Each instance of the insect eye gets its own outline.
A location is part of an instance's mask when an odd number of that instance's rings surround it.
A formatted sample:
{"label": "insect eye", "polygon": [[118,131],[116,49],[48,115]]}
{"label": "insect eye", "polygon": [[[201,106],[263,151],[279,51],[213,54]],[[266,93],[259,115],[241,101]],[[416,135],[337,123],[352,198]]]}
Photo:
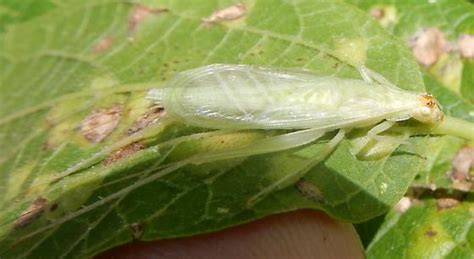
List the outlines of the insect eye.
{"label": "insect eye", "polygon": [[435,106],[435,102],[432,100],[428,100],[426,103],[426,105],[427,107],[432,108]]}

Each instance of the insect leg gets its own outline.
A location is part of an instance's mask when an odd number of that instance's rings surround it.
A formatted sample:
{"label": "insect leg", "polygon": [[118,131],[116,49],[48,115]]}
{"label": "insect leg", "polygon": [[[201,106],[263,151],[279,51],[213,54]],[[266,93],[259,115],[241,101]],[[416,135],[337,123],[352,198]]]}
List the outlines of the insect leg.
{"label": "insect leg", "polygon": [[383,132],[387,130],[392,127],[395,123],[394,121],[390,121],[386,120],[381,123],[375,126],[371,129],[368,131],[367,135],[372,138],[378,140],[381,138],[383,138],[383,136],[378,136],[378,134]]}
{"label": "insect leg", "polygon": [[308,161],[299,168],[295,168],[294,172],[283,177],[262,189],[262,190],[250,198],[247,202],[247,207],[251,207],[264,198],[273,191],[282,189],[287,187],[293,184],[302,177],[312,168],[318,164],[328,156],[340,142],[344,138],[345,134],[345,129],[340,129],[334,138],[329,141],[321,151],[318,155]]}
{"label": "insect leg", "polygon": [[391,137],[381,136],[377,135],[387,130],[395,124],[395,122],[393,121],[385,121],[381,123],[373,127],[373,128],[369,130],[366,137],[361,138],[354,143],[352,144],[354,145],[352,150],[353,154],[357,155],[372,141],[370,140],[375,140],[381,142],[394,142],[386,139]]}
{"label": "insect leg", "polygon": [[368,82],[369,83],[373,83],[373,80],[371,76],[370,75],[369,71],[366,67],[362,65],[363,66],[358,66],[357,68],[360,74],[364,81]]}
{"label": "insect leg", "polygon": [[378,141],[381,142],[396,144],[410,144],[404,140],[403,139],[403,138],[387,136],[383,136],[377,135],[387,130],[397,123],[394,121],[390,121],[386,120],[372,128],[368,133],[368,137]]}
{"label": "insect leg", "polygon": [[[387,120],[375,126],[368,132],[366,137],[363,137],[354,142],[352,152],[355,155],[359,155],[362,150],[366,150],[361,155],[366,158],[370,156],[376,157],[378,155],[375,153],[386,153],[386,149],[392,150],[401,144],[411,144],[405,140],[410,136],[406,134],[399,136],[383,136],[377,135],[392,127],[396,122]],[[371,140],[377,141],[375,145]]]}
{"label": "insect leg", "polygon": [[387,130],[393,126],[397,122],[387,120],[383,122],[377,125],[370,130],[369,131],[367,135],[371,138],[376,140],[380,142],[392,143],[397,144],[410,144],[398,137],[383,136],[377,135]]}
{"label": "insect leg", "polygon": [[315,129],[307,129],[298,131],[280,135],[259,140],[250,145],[238,148],[232,150],[212,153],[202,154],[189,158],[191,163],[198,164],[227,159],[250,156],[286,150],[304,145],[313,142],[321,137],[325,134],[325,130]]}

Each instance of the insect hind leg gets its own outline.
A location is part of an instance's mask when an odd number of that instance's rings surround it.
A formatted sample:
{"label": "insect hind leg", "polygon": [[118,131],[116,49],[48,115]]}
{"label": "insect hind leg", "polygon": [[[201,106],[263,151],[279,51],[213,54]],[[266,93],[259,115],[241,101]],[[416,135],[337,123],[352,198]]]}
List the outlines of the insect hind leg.
{"label": "insect hind leg", "polygon": [[269,153],[276,152],[298,147],[315,141],[325,134],[325,130],[315,129],[307,129],[262,139],[243,147],[227,151],[203,154],[198,155],[191,159],[193,164],[200,164],[220,160],[236,158]]}
{"label": "insect hind leg", "polygon": [[289,186],[298,180],[302,177],[312,168],[318,164],[325,159],[328,155],[332,153],[336,146],[341,142],[345,135],[345,129],[340,129],[334,138],[329,141],[317,155],[304,164],[299,168],[295,168],[294,173],[288,174],[267,186],[260,191],[256,194],[251,197],[247,202],[247,207],[253,207],[257,203],[263,199],[273,191],[279,190],[285,188]]}

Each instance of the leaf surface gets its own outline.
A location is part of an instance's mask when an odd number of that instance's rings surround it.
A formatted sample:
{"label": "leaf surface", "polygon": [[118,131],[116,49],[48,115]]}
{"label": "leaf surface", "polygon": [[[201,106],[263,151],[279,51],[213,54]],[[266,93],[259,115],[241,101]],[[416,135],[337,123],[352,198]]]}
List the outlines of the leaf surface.
{"label": "leaf surface", "polygon": [[[424,91],[423,81],[416,63],[403,43],[382,29],[363,12],[347,3],[336,1],[244,1],[247,11],[243,18],[210,25],[202,24],[202,18],[230,5],[230,1],[195,1],[186,4],[180,1],[144,1],[139,5],[128,1],[67,1],[43,14],[7,26],[0,39],[2,45],[0,77],[0,192],[5,194],[0,199],[0,252],[3,258],[44,256],[49,257],[78,257],[91,256],[108,248],[136,239],[151,240],[191,235],[218,230],[275,213],[302,208],[322,209],[337,218],[357,222],[382,214],[400,198],[422,166],[428,137],[411,137],[413,145],[400,147],[388,156],[375,160],[361,160],[352,155],[350,140],[344,140],[328,158],[307,172],[295,174],[318,156],[334,133],[329,133],[318,143],[289,151],[206,163],[205,154],[233,149],[282,132],[249,131],[241,132],[210,131],[191,127],[161,115],[143,96],[148,88],[159,86],[178,71],[214,63],[240,63],[308,69],[316,73],[358,78],[357,65],[364,64],[406,89]],[[189,157],[202,158],[198,164],[187,163]],[[257,196],[270,187],[268,195]],[[143,124],[149,116],[157,119]],[[97,120],[104,128],[97,130]]]}
{"label": "leaf surface", "polygon": [[401,39],[413,50],[417,45],[424,54],[419,52],[418,61],[422,64],[432,58],[432,62],[421,66],[444,85],[472,104],[474,90],[472,82],[473,68],[471,54],[467,55],[467,51],[472,52],[472,43],[467,44],[467,38],[471,43],[474,36],[474,5],[464,0],[419,1],[415,0],[402,1],[388,0],[346,0],[346,2],[353,4],[364,10],[389,31]]}
{"label": "leaf surface", "polygon": [[433,257],[452,258],[471,258],[474,253],[473,248],[474,236],[473,219],[474,219],[472,202],[465,202],[441,209],[435,199],[428,199],[423,201],[415,201],[412,206],[405,212],[392,211],[385,216],[384,223],[370,245],[367,250],[367,258],[374,258],[388,257],[395,258],[415,258],[429,256]]}
{"label": "leaf surface", "polygon": [[[413,181],[407,195],[411,200],[411,207],[405,212],[399,212],[401,206],[406,205],[406,197],[388,214],[363,223],[356,226],[367,248],[368,257],[377,258],[386,256],[395,257],[426,257],[471,258],[473,253],[468,247],[474,239],[472,233],[472,212],[472,184],[467,171],[466,177],[457,176],[453,167],[454,163],[469,163],[468,157],[463,158],[467,160],[463,162],[457,158],[461,152],[469,147],[463,140],[450,136],[437,136],[430,139],[425,143],[427,150],[425,163]],[[472,60],[463,56],[458,47],[461,39],[467,35],[474,35],[474,6],[467,1],[436,1],[346,0],[364,10],[389,31],[404,41],[407,47],[412,47],[414,35],[425,30],[433,29],[441,32],[447,44],[436,62],[429,66],[419,64],[424,73],[424,81],[428,92],[432,93],[442,105],[445,114],[474,122],[474,107],[472,103],[473,85]],[[389,11],[382,16],[380,10]]]}

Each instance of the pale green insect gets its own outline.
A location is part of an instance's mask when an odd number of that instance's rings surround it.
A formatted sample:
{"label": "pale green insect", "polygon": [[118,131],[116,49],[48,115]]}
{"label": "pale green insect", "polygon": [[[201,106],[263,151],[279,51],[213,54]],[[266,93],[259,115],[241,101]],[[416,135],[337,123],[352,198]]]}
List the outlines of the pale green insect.
{"label": "pale green insect", "polygon": [[423,123],[436,124],[442,121],[443,114],[436,100],[430,94],[407,91],[394,86],[382,76],[363,67],[359,68],[362,80],[317,75],[301,70],[288,70],[248,65],[215,64],[185,71],[179,73],[162,88],[149,90],[147,98],[163,105],[170,116],[181,119],[184,123],[201,127],[219,129],[298,129],[298,131],[265,140],[265,145],[259,145],[262,150],[257,151],[255,147],[245,150],[254,154],[282,150],[306,144],[320,138],[325,132],[337,129],[347,129],[377,125],[369,131],[369,136],[376,139],[384,139],[377,134],[390,128],[395,122],[413,118]]}
{"label": "pale green insect", "polygon": [[[200,133],[176,138],[157,145],[158,150],[166,146],[174,146],[189,140],[228,134],[233,130],[259,129],[263,130],[288,129],[290,133],[261,138],[249,144],[229,149],[197,153],[181,160],[150,169],[154,173],[90,206],[77,211],[74,215],[79,215],[134,189],[168,175],[189,164],[199,164],[228,159],[239,158],[279,151],[301,146],[315,141],[323,136],[327,131],[339,130],[337,134],[328,142],[320,147],[314,156],[295,166],[291,172],[265,186],[246,200],[249,208],[274,191],[292,185],[312,168],[327,157],[344,137],[346,131],[354,128],[375,125],[368,133],[370,139],[393,141],[377,134],[388,129],[396,122],[413,118],[421,122],[431,124],[439,124],[443,118],[443,114],[435,99],[431,95],[403,90],[395,86],[378,74],[363,67],[359,68],[363,80],[349,79],[332,76],[322,76],[299,70],[288,70],[247,65],[214,64],[178,73],[164,87],[150,90],[146,97],[164,106],[169,117],[181,120],[186,124],[209,128],[225,130]],[[132,135],[108,147],[64,171],[51,181],[57,181],[96,163],[113,151],[145,138],[158,128],[151,126],[150,128]],[[472,132],[462,135],[472,139]],[[395,140],[396,147],[402,142]]]}
{"label": "pale green insect", "polygon": [[[346,131],[354,128],[375,125],[368,133],[369,138],[398,145],[403,141],[377,134],[388,129],[396,122],[413,118],[423,123],[438,124],[443,118],[443,114],[435,99],[431,95],[403,90],[393,85],[380,75],[363,67],[359,68],[363,80],[316,75],[304,70],[288,70],[248,65],[237,65],[215,64],[177,73],[164,87],[149,90],[147,98],[164,106],[169,117],[181,120],[186,124],[207,128],[224,129],[222,133],[214,132],[204,133],[181,137],[159,145],[175,145],[194,138],[222,134],[229,130],[265,129],[288,129],[292,132],[260,139],[250,144],[228,150],[199,153],[171,164],[160,167],[157,172],[142,182],[144,184],[169,174],[189,164],[209,163],[214,161],[237,158],[280,151],[301,146],[315,141],[323,136],[327,131],[339,130],[337,134],[313,157],[289,174],[267,186],[248,200],[249,206],[257,202],[274,190],[284,188],[304,175],[307,171],[326,158],[344,137]],[[70,168],[56,178],[60,179],[92,164],[110,152],[144,138],[144,133],[138,132]],[[364,139],[353,150],[358,154],[368,142]]]}

